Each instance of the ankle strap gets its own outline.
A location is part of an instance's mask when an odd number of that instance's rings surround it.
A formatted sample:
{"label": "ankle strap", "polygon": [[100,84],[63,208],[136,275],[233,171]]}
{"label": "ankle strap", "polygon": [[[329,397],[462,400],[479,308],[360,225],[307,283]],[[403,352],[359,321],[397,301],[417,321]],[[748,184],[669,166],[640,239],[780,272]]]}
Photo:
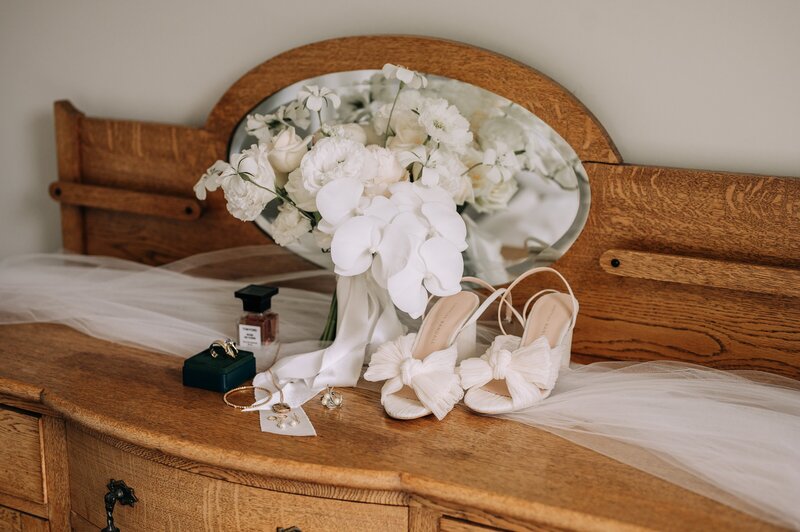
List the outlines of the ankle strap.
{"label": "ankle strap", "polygon": [[[496,289],[491,285],[482,279],[475,277],[466,276],[461,279],[461,283],[468,283],[475,284],[487,289],[491,292],[478,308],[462,327],[461,330],[476,322],[492,303],[501,296],[508,296],[502,298],[498,307],[498,320],[502,320],[501,313],[501,309],[505,304],[506,310],[505,321],[510,322],[512,317],[516,318],[521,325],[524,325],[524,320],[522,315],[513,307],[512,300],[507,288]],[[427,314],[427,308],[436,296],[430,295],[428,299],[428,303],[421,317],[423,322]]]}
{"label": "ankle strap", "polygon": [[[503,304],[507,304],[506,297],[510,298],[511,291],[522,281],[527,278],[538,273],[547,272],[555,274],[562,281],[568,292],[571,299],[572,309],[572,313],[570,321],[569,329],[573,328],[576,320],[578,304],[571,287],[562,274],[552,268],[546,267],[537,267],[529,270],[521,274],[507,287],[505,292],[501,298],[498,310],[498,323],[503,334],[507,334],[502,324],[500,310]],[[528,317],[528,313],[533,302],[544,294],[558,292],[553,289],[546,289],[538,292],[528,299],[523,307],[522,322],[523,326]]]}

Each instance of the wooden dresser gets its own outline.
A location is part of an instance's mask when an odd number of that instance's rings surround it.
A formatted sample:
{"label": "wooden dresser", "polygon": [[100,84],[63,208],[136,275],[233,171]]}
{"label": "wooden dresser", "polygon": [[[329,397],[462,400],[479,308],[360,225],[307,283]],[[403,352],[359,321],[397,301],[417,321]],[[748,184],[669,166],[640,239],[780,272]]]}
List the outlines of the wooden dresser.
{"label": "wooden dresser", "polygon": [[[105,526],[104,496],[110,479],[123,480],[135,490],[139,503],[114,509],[115,523],[124,531],[197,530],[348,530],[478,531],[490,529],[571,530],[764,530],[771,526],[540,430],[507,421],[475,416],[459,405],[442,423],[429,418],[402,423],[385,417],[377,393],[362,389],[345,390],[345,407],[334,412],[310,401],[307,411],[320,435],[313,438],[290,438],[260,433],[257,415],[226,408],[219,394],[181,387],[181,360],[101,341],[60,326],[33,324],[0,327],[0,530],[96,530]],[[597,119],[563,87],[529,67],[493,53],[462,44],[420,37],[378,36],[337,39],[297,48],[262,63],[231,86],[200,128],[88,117],[64,101],[55,107],[59,169],[49,193],[62,204],[63,247],[74,252],[118,257],[157,265],[202,252],[267,241],[253,224],[242,224],[230,217],[220,192],[199,203],[191,187],[215,159],[226,158],[229,138],[238,121],[265,97],[297,81],[332,72],[380,68],[386,61],[468,82],[515,101],[543,119],[578,152],[591,182],[591,211],[578,241],[553,265],[569,279],[582,305],[572,347],[575,361],[675,359],[725,369],[758,369],[800,379],[800,238],[800,179],[627,165]],[[295,258],[268,267],[273,271],[309,266]],[[539,287],[527,283],[521,289],[533,294]]]}
{"label": "wooden dresser", "polygon": [[237,412],[223,404],[220,394],[181,386],[180,359],[103,342],[59,325],[0,326],[0,530],[97,530],[105,526],[104,496],[109,479],[124,480],[140,499],[134,507],[117,505],[113,517],[122,531],[198,530],[281,530],[294,526],[303,531],[348,530],[478,531],[487,529],[534,530],[766,530],[769,525],[542,431],[512,422],[476,416],[459,405],[442,423],[431,418],[402,423],[384,416],[378,394],[364,389],[345,389],[345,407],[330,412],[313,400],[306,407],[319,435],[312,438],[289,438],[260,432],[257,414]]}

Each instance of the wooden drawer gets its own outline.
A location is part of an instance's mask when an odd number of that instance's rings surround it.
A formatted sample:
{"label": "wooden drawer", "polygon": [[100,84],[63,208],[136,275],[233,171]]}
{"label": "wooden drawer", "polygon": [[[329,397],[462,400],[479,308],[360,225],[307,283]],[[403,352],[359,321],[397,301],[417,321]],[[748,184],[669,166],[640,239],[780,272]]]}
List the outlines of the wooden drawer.
{"label": "wooden drawer", "polygon": [[39,503],[44,503],[44,490],[42,464],[40,428],[40,418],[36,415],[26,413],[0,405],[0,492],[8,495]]}
{"label": "wooden drawer", "polygon": [[100,528],[106,525],[103,499],[109,479],[123,480],[134,489],[139,501],[134,507],[118,506],[114,513],[116,525],[125,532],[164,530],[275,530],[279,527],[297,526],[304,532],[339,530],[408,530],[408,507],[351,502],[277,492],[212,478],[158,463],[124,451],[70,426],[67,432],[71,505],[74,512]]}
{"label": "wooden drawer", "polygon": [[4,507],[0,506],[0,532],[47,532],[49,528],[47,521]]}

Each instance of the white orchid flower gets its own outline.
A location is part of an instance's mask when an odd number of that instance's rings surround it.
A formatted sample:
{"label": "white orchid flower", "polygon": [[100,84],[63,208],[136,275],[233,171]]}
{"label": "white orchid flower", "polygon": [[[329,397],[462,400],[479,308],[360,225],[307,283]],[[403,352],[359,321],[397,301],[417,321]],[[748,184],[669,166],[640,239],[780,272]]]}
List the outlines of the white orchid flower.
{"label": "white orchid flower", "polygon": [[386,63],[382,69],[382,73],[387,80],[397,79],[411,88],[416,89],[425,88],[427,85],[427,78],[419,73],[402,66]]}
{"label": "white orchid flower", "polygon": [[460,282],[463,271],[463,259],[461,253],[446,239],[439,237],[433,237],[420,244],[410,255],[406,267],[388,279],[387,286],[390,296],[397,307],[414,318],[420,317],[424,311],[428,301],[428,293],[442,297],[455,294],[460,290]]}
{"label": "white orchid flower", "polygon": [[361,181],[351,178],[344,178],[332,181],[321,188],[316,198],[316,202],[321,218],[317,227],[322,231],[333,235],[342,224],[351,218],[362,215],[373,216],[388,222],[400,211],[388,198],[381,196],[370,198],[364,195],[364,185]]}
{"label": "white orchid flower", "polygon": [[332,259],[334,263],[336,273],[345,276],[357,275],[366,271],[370,268],[373,258],[381,243],[383,230],[398,212],[387,197],[380,196],[370,199],[363,196],[363,186],[358,180],[345,178],[331,182],[322,188],[317,197],[317,204],[322,218],[317,226],[320,231],[333,235],[330,246]]}
{"label": "white orchid flower", "polygon": [[421,212],[429,225],[429,234],[443,238],[452,244],[455,249],[460,252],[466,250],[467,246],[466,239],[466,226],[463,220],[456,210],[442,203],[433,202],[429,202],[421,205]]}
{"label": "white orchid flower", "polygon": [[385,226],[385,220],[372,216],[357,216],[349,219],[342,224],[333,235],[331,243],[331,258],[334,263],[334,270],[336,274],[344,276],[358,275],[367,271],[373,263],[373,255],[377,250],[382,240],[382,231]]}
{"label": "white orchid flower", "polygon": [[319,211],[321,218],[317,226],[322,232],[333,234],[340,225],[357,214],[362,203],[363,185],[359,180],[352,178],[341,178],[329,182],[321,187],[316,197],[317,210]]}
{"label": "white orchid flower", "polygon": [[341,100],[337,93],[331,89],[326,87],[321,87],[314,85],[305,85],[302,89],[298,91],[297,101],[303,103],[307,109],[316,112],[320,112],[323,107],[329,105],[336,109],[341,105]]}
{"label": "white orchid flower", "polygon": [[389,278],[406,268],[409,259],[418,246],[427,238],[429,228],[427,223],[414,212],[405,211],[399,214],[387,225],[384,231],[382,240],[376,252],[372,266],[372,276],[381,287],[386,288]]}
{"label": "white orchid flower", "polygon": [[397,206],[398,210],[401,212],[412,210],[419,210],[424,203],[442,203],[448,206],[455,212],[456,206],[452,198],[445,190],[440,187],[427,187],[418,182],[411,183],[407,181],[392,184],[389,188],[392,203]]}

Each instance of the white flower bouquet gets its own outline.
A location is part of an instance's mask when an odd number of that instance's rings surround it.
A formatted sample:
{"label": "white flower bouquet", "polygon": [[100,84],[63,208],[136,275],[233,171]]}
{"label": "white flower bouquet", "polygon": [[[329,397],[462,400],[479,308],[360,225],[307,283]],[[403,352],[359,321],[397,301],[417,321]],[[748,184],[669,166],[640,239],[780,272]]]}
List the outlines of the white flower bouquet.
{"label": "white flower bouquet", "polygon": [[[310,231],[321,250],[329,250],[337,274],[341,276],[371,275],[377,285],[387,290],[393,304],[414,318],[423,314],[429,295],[446,296],[458,292],[464,267],[461,253],[467,248],[465,223],[459,213],[470,205],[479,213],[503,210],[518,188],[514,175],[521,169],[542,167],[541,149],[536,149],[536,128],[511,102],[470,85],[450,80],[437,80],[434,87],[422,74],[389,63],[371,79],[367,90],[334,92],[330,88],[308,85],[298,92],[296,100],[267,115],[255,114],[247,116],[247,132],[259,142],[232,156],[229,162],[216,161],[194,186],[197,197],[204,200],[207,191],[223,188],[229,212],[239,220],[254,221],[271,201],[279,202],[270,233],[278,245],[289,245]],[[303,138],[297,131],[306,131],[315,120],[320,126]]]}

